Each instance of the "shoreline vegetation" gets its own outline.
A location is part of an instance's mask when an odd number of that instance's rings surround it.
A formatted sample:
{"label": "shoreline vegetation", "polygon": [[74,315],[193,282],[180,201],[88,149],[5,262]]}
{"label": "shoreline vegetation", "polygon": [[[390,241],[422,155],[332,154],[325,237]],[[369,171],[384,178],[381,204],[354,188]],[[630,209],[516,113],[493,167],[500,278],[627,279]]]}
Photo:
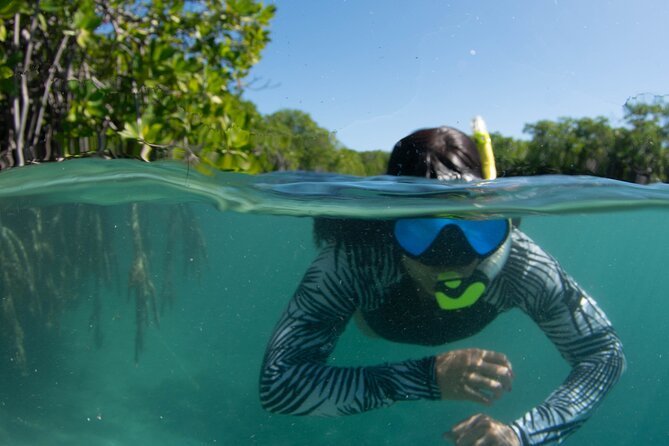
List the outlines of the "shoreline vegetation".
{"label": "shoreline vegetation", "polygon": [[[281,170],[299,170],[368,176],[383,174],[390,148],[362,153],[342,145],[333,133],[319,126],[306,112],[286,109],[262,116],[253,103],[243,99],[243,91],[258,82],[246,78],[270,39],[270,24],[276,9],[254,0],[125,2],[118,0],[48,0],[37,2],[7,0],[0,3],[0,170],[84,157],[181,160],[206,173],[217,169],[251,174]],[[90,301],[92,343],[101,346],[100,297],[104,288],[134,298],[136,325],[134,360],[139,362],[146,326],[158,325],[162,308],[175,298],[173,281],[197,276],[206,261],[206,240],[187,205],[160,210],[170,229],[156,238],[155,207],[137,204],[129,206],[120,222],[95,206],[37,207],[21,213],[4,212],[0,217],[0,369],[30,374],[30,363],[40,361],[27,346],[57,332],[60,315],[76,302]],[[563,118],[556,121],[544,120],[525,125],[526,140],[491,134],[500,176],[551,174],[585,174],[644,184],[669,179],[669,104],[664,96],[630,98],[623,108],[624,116],[621,126],[615,126],[606,118]],[[119,237],[129,240],[127,250],[116,252],[113,245]],[[192,259],[178,271],[177,259]],[[162,274],[165,284],[155,284],[156,272]],[[156,253],[161,253],[163,266],[156,266]],[[115,221],[122,234],[110,227]]]}

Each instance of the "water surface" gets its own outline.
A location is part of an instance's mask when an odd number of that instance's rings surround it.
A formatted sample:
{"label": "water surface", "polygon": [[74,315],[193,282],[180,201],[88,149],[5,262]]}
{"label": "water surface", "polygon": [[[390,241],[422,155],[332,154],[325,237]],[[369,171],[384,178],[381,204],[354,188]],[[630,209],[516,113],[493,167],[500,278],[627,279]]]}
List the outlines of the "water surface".
{"label": "water surface", "polygon": [[[520,311],[510,311],[474,338],[438,348],[408,346],[369,338],[350,326],[338,344],[333,359],[336,364],[369,365],[399,359],[416,358],[454,348],[479,347],[503,351],[512,360],[517,377],[512,392],[490,408],[467,403],[425,401],[398,403],[389,408],[355,416],[329,419],[279,416],[264,412],[258,402],[257,380],[265,345],[278,318],[315,253],[311,235],[312,216],[381,218],[442,213],[480,218],[504,216],[522,217],[522,229],[554,256],[598,302],[613,322],[625,346],[629,369],[591,420],[566,443],[573,445],[669,444],[669,385],[669,328],[668,219],[669,189],[664,185],[642,186],[586,177],[545,177],[500,179],[492,182],[446,185],[426,180],[402,180],[386,177],[366,178],[296,173],[250,176],[227,173],[204,175],[182,164],[79,160],[0,173],[0,222],[30,226],[34,221],[33,206],[48,212],[63,205],[68,213],[105,210],[108,233],[118,264],[116,286],[101,287],[101,346],[97,347],[89,326],[94,294],[85,290],[63,310],[59,326],[28,346],[30,369],[20,375],[3,350],[0,368],[0,445],[209,445],[213,444],[338,445],[354,442],[367,445],[443,444],[440,433],[479,410],[509,422],[546,397],[564,378],[569,369],[539,329]],[[126,289],[133,248],[129,225],[130,205],[139,202],[143,207],[145,228],[156,287],[171,277],[176,299],[162,308],[159,326],[152,322],[145,332],[145,348],[135,363],[135,302]],[[192,259],[182,250],[165,248],[172,224],[170,209],[187,202],[193,211],[188,227],[201,229],[208,258]],[[163,259],[171,256],[180,266],[167,278]],[[200,274],[186,275],[188,262],[196,264]],[[57,258],[59,262],[84,261],[85,251],[75,259]]]}

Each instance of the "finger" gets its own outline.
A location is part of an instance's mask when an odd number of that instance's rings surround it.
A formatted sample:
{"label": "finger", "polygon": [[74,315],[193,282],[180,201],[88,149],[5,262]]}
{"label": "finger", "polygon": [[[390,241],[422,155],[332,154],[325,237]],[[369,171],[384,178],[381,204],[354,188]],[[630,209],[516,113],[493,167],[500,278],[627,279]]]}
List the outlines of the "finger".
{"label": "finger", "polygon": [[481,413],[478,413],[467,418],[459,422],[451,428],[451,433],[456,437],[460,436],[465,430],[469,428],[475,423],[482,417],[485,417],[485,415]]}
{"label": "finger", "polygon": [[513,376],[511,372],[505,372],[507,373],[502,373],[498,375],[495,379],[501,384],[503,389],[508,392],[512,391],[512,386]]}
{"label": "finger", "polygon": [[487,395],[492,396],[492,398],[496,400],[500,398],[505,390],[503,386],[499,381],[495,380],[482,376],[478,374],[471,374],[468,383],[469,386],[476,389],[481,392]]}
{"label": "finger", "polygon": [[466,383],[463,387],[463,398],[475,402],[481,403],[487,405],[491,405],[492,401],[489,395],[473,387]]}
{"label": "finger", "polygon": [[452,427],[450,431],[444,434],[444,438],[448,439],[458,446],[462,446],[461,438],[471,427],[482,414],[476,414],[458,423]]}
{"label": "finger", "polygon": [[485,440],[489,425],[490,425],[489,418],[483,414],[479,414],[465,427],[459,431],[456,444],[459,446],[469,446],[478,445],[480,441]]}
{"label": "finger", "polygon": [[511,370],[507,367],[485,363],[476,369],[476,373],[499,382],[501,383],[504,390],[511,391],[512,385],[513,376]]}
{"label": "finger", "polygon": [[474,446],[498,446],[499,442],[493,438],[489,437],[491,436],[486,435],[486,436],[477,440],[474,444]]}
{"label": "finger", "polygon": [[473,446],[494,446],[507,445],[511,444],[509,439],[501,437],[496,435],[490,430],[494,428],[490,423],[482,427],[483,431],[478,439],[474,441]]}
{"label": "finger", "polygon": [[502,353],[494,351],[486,350],[482,350],[483,354],[482,355],[485,362],[491,363],[503,366],[511,369],[511,364],[507,357]]}

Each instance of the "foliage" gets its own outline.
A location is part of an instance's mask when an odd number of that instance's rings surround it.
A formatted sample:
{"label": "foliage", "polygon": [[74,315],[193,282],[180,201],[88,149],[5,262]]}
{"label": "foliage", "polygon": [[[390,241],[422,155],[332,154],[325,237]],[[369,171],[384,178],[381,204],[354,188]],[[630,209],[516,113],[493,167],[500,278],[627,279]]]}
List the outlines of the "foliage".
{"label": "foliage", "polygon": [[654,97],[650,101],[633,99],[627,102],[624,107],[626,127],[621,131],[622,134],[617,148],[612,155],[614,159],[610,176],[636,182],[644,183],[656,181],[669,181],[669,105],[663,97]]}
{"label": "foliage", "polygon": [[504,136],[494,131],[491,135],[492,145],[493,145],[497,169],[500,176],[515,176],[522,175],[522,168],[521,163],[526,158],[528,150],[528,142]]}
{"label": "foliage", "polygon": [[335,134],[321,127],[306,112],[285,109],[263,117],[252,129],[254,153],[259,160],[262,171],[295,170],[322,172],[334,172],[362,176],[378,175],[385,172],[385,165],[389,155],[384,151],[368,152],[359,152],[346,148],[337,139]]}
{"label": "foliage", "polygon": [[624,108],[623,126],[613,127],[607,118],[562,118],[555,121],[544,120],[526,125],[524,130],[530,137],[529,142],[493,135],[493,144],[498,157],[498,169],[505,175],[568,174],[582,174],[606,177],[632,182],[643,183],[669,180],[669,104],[661,97],[654,97],[650,101],[646,98],[628,101]]}
{"label": "foliage", "polygon": [[0,168],[94,153],[114,157],[136,157],[146,160],[168,157],[189,158],[195,156],[217,168],[248,171],[258,170],[247,154],[249,140],[249,108],[239,100],[243,77],[259,59],[261,51],[269,40],[267,28],[274,11],[274,6],[265,6],[253,0],[203,1],[163,0],[128,2],[117,0],[49,0],[38,2],[3,0],[0,5],[0,104],[4,115],[0,123]]}
{"label": "foliage", "polygon": [[362,161],[362,163],[365,168],[365,173],[367,176],[374,175],[380,175],[385,174],[389,158],[389,152],[378,150],[371,150],[373,151],[357,152]]}
{"label": "foliage", "polygon": [[616,136],[607,119],[602,117],[594,119],[588,118],[575,119],[571,118],[562,118],[556,122],[546,121],[540,121],[534,124],[526,125],[525,132],[531,135],[525,160],[531,168],[536,168],[538,173],[549,173],[553,170],[569,174],[576,174],[585,170],[594,174],[604,175],[608,168],[608,153],[614,146]]}
{"label": "foliage", "polygon": [[294,110],[281,110],[264,118],[258,129],[254,131],[258,154],[265,170],[307,170],[320,171],[327,170],[332,163],[335,149],[335,141],[331,133],[316,124],[307,113]]}

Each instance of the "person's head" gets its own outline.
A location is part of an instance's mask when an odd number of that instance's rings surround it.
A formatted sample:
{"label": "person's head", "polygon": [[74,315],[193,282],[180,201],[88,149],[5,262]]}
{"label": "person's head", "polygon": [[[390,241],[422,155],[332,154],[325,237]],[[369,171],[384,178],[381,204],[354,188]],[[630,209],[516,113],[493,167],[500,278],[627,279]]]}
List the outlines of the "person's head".
{"label": "person's head", "polygon": [[481,160],[477,146],[471,138],[459,130],[449,127],[441,127],[418,130],[403,138],[395,144],[389,160],[386,173],[395,176],[410,176],[443,180],[451,180],[456,179],[471,180],[483,178]]}
{"label": "person's head", "polygon": [[[404,265],[408,274],[427,291],[434,293],[440,306],[445,309],[458,309],[473,304],[484,291],[488,280],[495,276],[508,253],[508,236],[511,229],[508,221],[471,221],[440,218],[387,220],[356,220],[320,218],[315,220],[314,232],[317,243],[334,242],[352,252],[358,247],[370,247],[370,252],[381,247],[393,245],[399,248],[391,250]],[[458,130],[448,127],[421,129],[403,138],[395,144],[387,166],[387,175],[407,176],[445,180],[475,180],[484,178],[481,158],[477,145],[470,137]],[[372,254],[368,259],[370,264],[378,261]]]}
{"label": "person's head", "polygon": [[[387,175],[408,176],[446,180],[464,180],[469,181],[482,178],[482,163],[476,143],[467,135],[453,127],[443,127],[423,129],[413,132],[396,143],[391,154],[387,168]],[[400,243],[409,257],[431,267],[445,263],[456,266],[468,265],[489,252],[478,253],[468,241],[469,227],[452,225],[434,226],[429,225],[437,220],[423,219],[419,221],[411,219],[399,221],[395,226],[395,236],[419,238],[428,232],[434,241],[430,244],[426,238],[424,250],[415,246],[408,250]]]}
{"label": "person's head", "polygon": [[[397,220],[393,225],[393,240],[400,248],[402,261],[409,275],[424,289],[435,296],[440,306],[445,309],[458,309],[474,304],[485,290],[487,282],[495,275],[508,253],[508,240],[511,227],[507,220],[476,221],[441,218],[410,218]],[[470,181],[484,178],[480,151],[474,141],[461,131],[448,127],[420,129],[403,138],[394,146],[387,168],[387,175],[420,177],[447,181],[454,180]]]}

